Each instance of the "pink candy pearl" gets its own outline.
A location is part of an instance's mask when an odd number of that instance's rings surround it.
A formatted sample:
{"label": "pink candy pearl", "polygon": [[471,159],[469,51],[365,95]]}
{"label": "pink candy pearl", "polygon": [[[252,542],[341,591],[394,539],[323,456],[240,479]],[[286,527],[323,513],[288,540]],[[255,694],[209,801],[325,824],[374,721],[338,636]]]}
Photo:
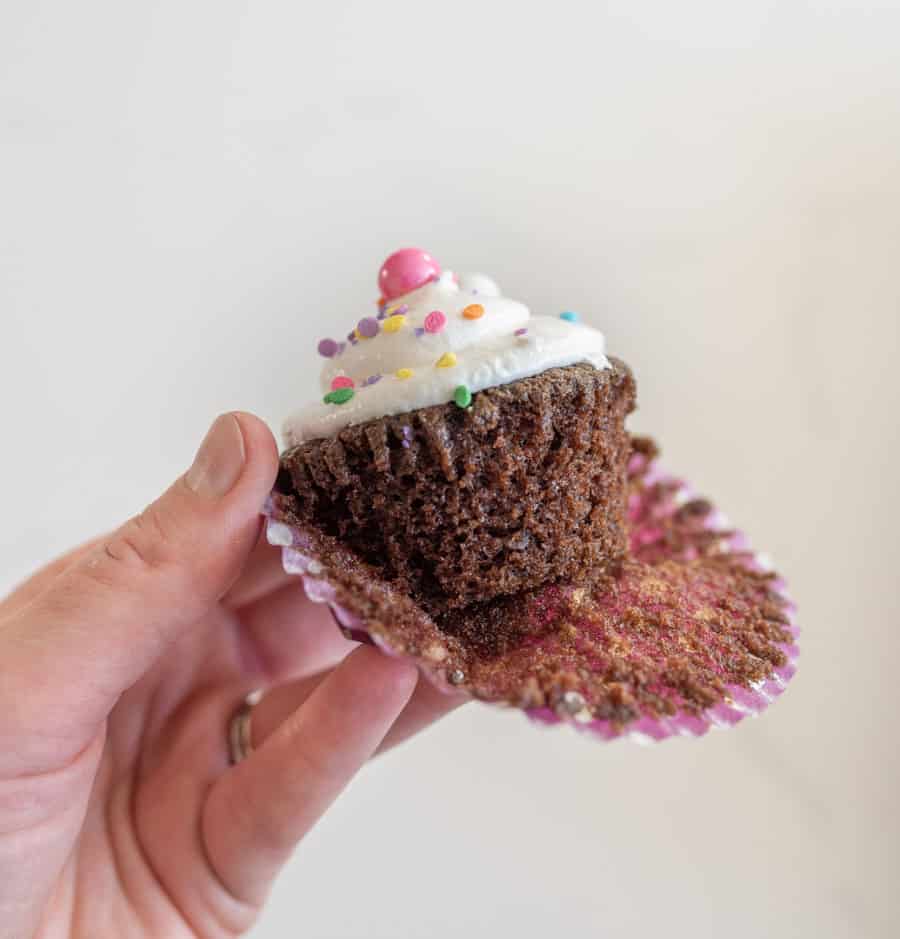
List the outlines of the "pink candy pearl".
{"label": "pink candy pearl", "polygon": [[332,391],[344,388],[354,388],[355,383],[352,379],[346,376],[338,376],[332,379],[330,386]]}
{"label": "pink candy pearl", "polygon": [[406,248],[393,253],[384,263],[379,273],[378,284],[382,297],[390,300],[409,292],[440,276],[441,269],[438,263],[424,250],[413,248]]}

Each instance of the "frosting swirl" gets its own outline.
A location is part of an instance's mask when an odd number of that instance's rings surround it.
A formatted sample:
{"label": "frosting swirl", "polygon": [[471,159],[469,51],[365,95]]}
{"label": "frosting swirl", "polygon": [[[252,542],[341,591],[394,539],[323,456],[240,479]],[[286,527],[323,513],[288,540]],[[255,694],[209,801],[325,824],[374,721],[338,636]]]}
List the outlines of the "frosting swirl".
{"label": "frosting swirl", "polygon": [[326,359],[320,378],[325,399],[296,411],[285,422],[282,435],[288,448],[307,440],[334,435],[344,427],[382,417],[454,401],[465,407],[475,392],[528,377],[549,369],[587,361],[598,368],[608,367],[603,333],[576,322],[575,314],[565,313],[560,317],[532,316],[525,305],[501,295],[496,283],[483,274],[460,275],[444,272],[425,284],[381,304],[380,316],[363,318],[344,344],[324,339],[318,347]]}

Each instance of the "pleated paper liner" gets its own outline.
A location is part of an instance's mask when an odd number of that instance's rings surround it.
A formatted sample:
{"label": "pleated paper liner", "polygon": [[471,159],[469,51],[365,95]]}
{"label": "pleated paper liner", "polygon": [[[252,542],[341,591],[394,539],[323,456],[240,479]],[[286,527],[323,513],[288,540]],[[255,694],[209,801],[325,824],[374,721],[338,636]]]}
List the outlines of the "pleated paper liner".
{"label": "pleated paper liner", "polygon": [[624,736],[657,741],[674,735],[699,736],[714,726],[729,726],[768,707],[794,674],[797,655],[795,611],[783,581],[710,502],[697,497],[686,483],[663,472],[652,441],[635,438],[628,473],[629,557],[618,574],[593,584],[553,585],[472,607],[434,619],[337,540],[317,529],[288,525],[276,492],[266,506],[268,541],[282,548],[284,570],[300,577],[311,600],[329,603],[342,630],[352,638],[370,641],[389,654],[411,657],[439,687],[460,689],[483,702],[521,708],[534,720],[547,724],[568,723],[606,740]]}

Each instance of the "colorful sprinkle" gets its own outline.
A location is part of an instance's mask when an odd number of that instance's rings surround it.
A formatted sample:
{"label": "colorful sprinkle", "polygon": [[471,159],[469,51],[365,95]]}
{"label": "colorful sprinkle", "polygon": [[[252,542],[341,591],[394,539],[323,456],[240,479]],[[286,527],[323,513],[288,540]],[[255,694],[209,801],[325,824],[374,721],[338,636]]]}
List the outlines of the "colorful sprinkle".
{"label": "colorful sprinkle", "polygon": [[403,425],[401,432],[403,438],[401,442],[404,448],[409,449],[413,435],[412,428],[408,425]]}
{"label": "colorful sprinkle", "polygon": [[318,353],[323,357],[330,358],[339,353],[339,344],[331,338],[326,338],[319,341],[317,348]]}
{"label": "colorful sprinkle", "polygon": [[466,306],[462,311],[462,315],[464,318],[472,320],[480,318],[484,313],[484,307],[480,304],[476,303]]}
{"label": "colorful sprinkle", "polygon": [[579,318],[577,313],[570,311],[565,311],[560,314],[560,319],[570,322],[578,322]]}
{"label": "colorful sprinkle", "polygon": [[464,385],[458,385],[454,392],[453,401],[461,408],[466,408],[470,406],[472,402],[472,395],[469,389]]}
{"label": "colorful sprinkle", "polygon": [[425,331],[429,333],[437,333],[444,329],[447,321],[445,314],[442,311],[436,310],[431,312],[425,317],[424,324]]}
{"label": "colorful sprinkle", "polygon": [[347,339],[352,345],[356,345],[358,341],[358,338],[355,330],[354,330],[347,334]]}
{"label": "colorful sprinkle", "polygon": [[401,329],[406,324],[406,317],[401,314],[396,314],[388,317],[384,322],[382,327],[386,333],[394,333]]}
{"label": "colorful sprinkle", "polygon": [[417,338],[421,338],[425,333],[425,329],[422,327],[415,327],[414,333]]}
{"label": "colorful sprinkle", "polygon": [[334,391],[343,388],[355,388],[355,382],[347,376],[336,376],[330,383],[331,390]]}
{"label": "colorful sprinkle", "polygon": [[354,390],[349,387],[341,387],[326,394],[323,399],[325,403],[331,403],[341,405],[346,403],[354,397]]}
{"label": "colorful sprinkle", "polygon": [[413,377],[413,370],[406,368],[400,368],[395,372],[395,376],[399,379],[407,379]]}
{"label": "colorful sprinkle", "polygon": [[368,377],[362,382],[362,386],[370,386],[378,382],[382,378],[382,374],[376,374]]}
{"label": "colorful sprinkle", "polygon": [[378,334],[380,328],[378,320],[372,317],[365,317],[358,322],[357,329],[357,333],[363,338],[372,338]]}
{"label": "colorful sprinkle", "polygon": [[436,367],[441,368],[446,368],[455,366],[457,363],[457,356],[452,352],[446,352],[436,361]]}
{"label": "colorful sprinkle", "polygon": [[517,336],[523,336],[527,334],[529,329],[525,328],[520,328],[516,330],[515,329],[514,335]]}

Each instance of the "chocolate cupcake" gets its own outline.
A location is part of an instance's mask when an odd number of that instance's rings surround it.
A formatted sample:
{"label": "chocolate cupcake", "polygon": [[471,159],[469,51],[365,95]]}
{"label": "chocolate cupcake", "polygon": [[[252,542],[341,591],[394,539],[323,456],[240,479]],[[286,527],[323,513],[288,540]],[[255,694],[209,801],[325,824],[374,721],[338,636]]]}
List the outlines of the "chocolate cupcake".
{"label": "chocolate cupcake", "polygon": [[268,508],[270,540],[284,548],[285,569],[301,574],[312,598],[329,602],[349,635],[368,638],[390,652],[413,657],[439,685],[460,687],[482,700],[517,706],[543,721],[572,721],[607,737],[630,733],[656,738],[702,730],[760,708],[791,677],[796,650],[792,608],[779,582],[712,508],[659,470],[651,442],[631,440],[624,423],[635,402],[635,383],[627,365],[606,355],[604,337],[569,313],[532,317],[526,307],[503,296],[487,276],[444,273],[426,253],[411,249],[393,254],[381,270],[378,316],[363,317],[345,340],[322,339],[324,398],[288,418],[278,485]]}

